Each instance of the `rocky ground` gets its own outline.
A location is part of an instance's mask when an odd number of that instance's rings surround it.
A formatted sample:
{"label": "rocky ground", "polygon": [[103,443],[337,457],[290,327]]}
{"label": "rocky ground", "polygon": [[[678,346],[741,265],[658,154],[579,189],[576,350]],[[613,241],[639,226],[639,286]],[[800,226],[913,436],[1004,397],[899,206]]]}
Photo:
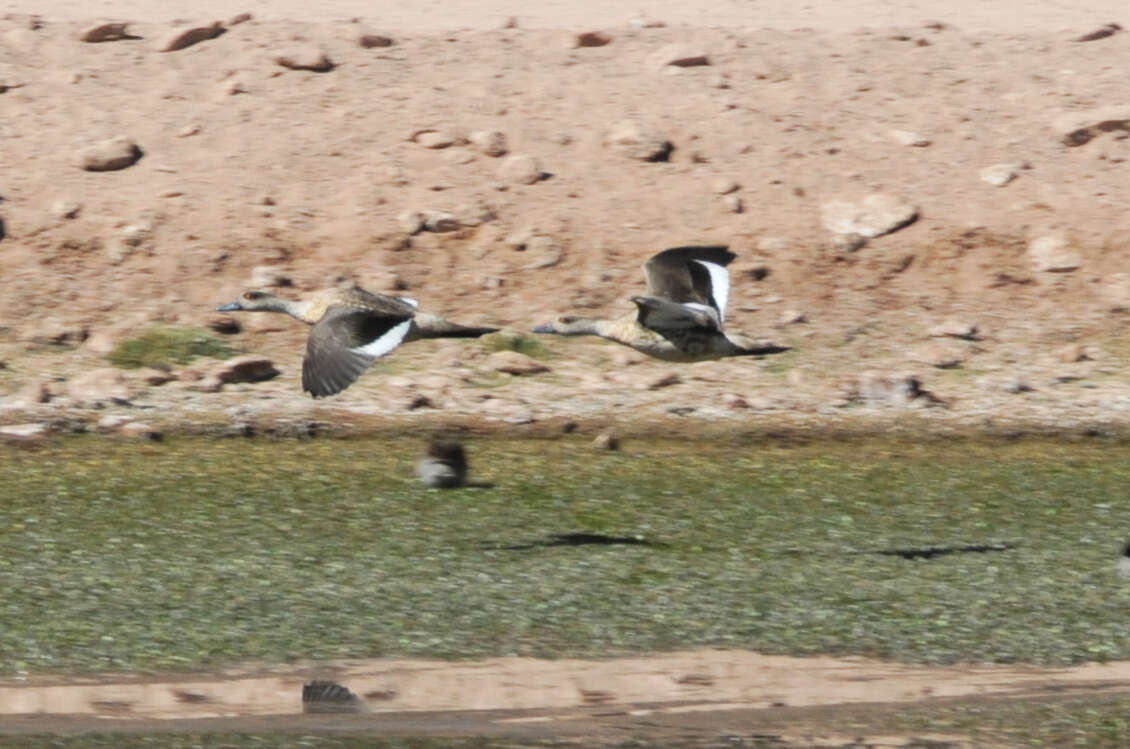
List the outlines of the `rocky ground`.
{"label": "rocky ground", "polygon": [[[1130,107],[1125,84],[1130,34],[1102,24],[1011,33],[965,29],[944,19],[862,30],[697,28],[639,16],[609,28],[524,28],[519,21],[485,29],[398,32],[368,21],[302,22],[236,16],[214,23],[96,22],[11,14],[0,20],[0,269],[0,425],[16,436],[75,426],[147,434],[174,428],[366,428],[455,422],[557,430],[569,422],[645,430],[660,422],[692,431],[883,427],[890,424],[1118,431],[1130,420],[1126,330],[1130,317]],[[644,286],[639,264],[659,248],[696,242],[725,243],[737,252],[728,327],[793,349],[777,357],[668,365],[598,340],[542,339],[547,352],[510,340],[558,314],[620,315]],[[292,295],[343,282],[421,299],[422,308],[464,323],[502,325],[505,335],[478,342],[418,342],[401,347],[342,395],[316,403],[299,391],[306,327],[285,317],[255,313],[233,318],[212,311],[250,286]],[[169,372],[114,369],[106,354],[155,325],[209,327],[260,364],[200,359]],[[272,379],[241,384],[247,367],[279,371]]]}

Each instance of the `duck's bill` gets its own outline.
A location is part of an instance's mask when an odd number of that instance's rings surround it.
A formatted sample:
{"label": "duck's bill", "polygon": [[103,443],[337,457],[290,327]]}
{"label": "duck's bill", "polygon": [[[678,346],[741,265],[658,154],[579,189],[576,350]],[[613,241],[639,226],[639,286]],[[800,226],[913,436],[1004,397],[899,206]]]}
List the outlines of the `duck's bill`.
{"label": "duck's bill", "polygon": [[241,309],[241,305],[238,301],[234,301],[216,308],[216,311],[224,312],[237,311]]}

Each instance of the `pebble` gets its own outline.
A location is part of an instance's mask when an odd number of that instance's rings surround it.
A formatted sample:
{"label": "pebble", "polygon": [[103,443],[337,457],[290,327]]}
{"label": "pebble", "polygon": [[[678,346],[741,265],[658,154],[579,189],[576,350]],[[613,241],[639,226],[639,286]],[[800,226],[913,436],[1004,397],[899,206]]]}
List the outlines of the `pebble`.
{"label": "pebble", "polygon": [[782,325],[800,324],[808,322],[806,314],[802,311],[794,309],[790,309],[783,311],[778,321]]}
{"label": "pebble", "polygon": [[491,157],[500,157],[504,155],[508,152],[508,145],[505,133],[499,130],[479,130],[471,133],[469,137],[470,142],[482,153]]}
{"label": "pebble", "polygon": [[408,234],[415,234],[419,232],[423,229],[427,219],[425,215],[419,211],[407,209],[398,214],[397,219],[397,223],[400,229]]}
{"label": "pebble", "polygon": [[92,408],[100,408],[110,404],[119,405],[128,405],[131,398],[129,384],[121,371],[114,368],[103,367],[89,370],[78,375],[67,383],[67,394],[79,407]]}
{"label": "pebble", "polygon": [[520,154],[507,157],[500,166],[498,173],[500,178],[511,183],[527,185],[532,185],[543,179],[544,174],[537,158],[527,154]]}
{"label": "pebble", "polygon": [[1117,130],[1130,131],[1130,105],[1110,105],[1079,112],[1070,112],[1057,117],[1051,125],[1059,133],[1061,141],[1066,145],[1072,147],[1083,145],[1101,133]]}
{"label": "pebble", "polygon": [[86,28],[78,35],[81,42],[98,43],[139,38],[128,33],[129,22],[102,22]]}
{"label": "pebble", "polygon": [[1042,272],[1069,272],[1078,269],[1082,264],[1082,259],[1078,252],[1072,251],[1066,238],[1060,235],[1044,235],[1033,240],[1028,244],[1027,255],[1035,271]]}
{"label": "pebble", "polygon": [[658,67],[672,66],[677,67],[686,67],[707,66],[711,64],[710,58],[706,51],[701,49],[684,44],[672,44],[661,48],[651,55],[651,59],[654,65]]}
{"label": "pebble", "polygon": [[257,355],[241,355],[225,361],[214,368],[210,375],[222,383],[258,382],[274,378],[280,373],[270,358]]}
{"label": "pebble", "polygon": [[77,217],[81,211],[82,205],[76,202],[68,200],[59,200],[52,203],[50,210],[53,216],[60,220],[73,219]]}
{"label": "pebble", "polygon": [[930,328],[927,333],[930,337],[950,337],[965,340],[976,340],[978,336],[978,326],[961,320],[947,320]]}
{"label": "pebble", "polygon": [[866,238],[873,238],[893,232],[914,222],[918,216],[918,209],[906,200],[890,194],[882,193],[873,193],[857,203],[843,200],[834,200],[826,202],[822,207],[821,220],[824,227],[836,234],[857,234]]}
{"label": "pebble", "polygon": [[164,436],[160,430],[151,425],[144,422],[134,421],[130,421],[123,424],[116,429],[116,433],[121,436],[132,439],[142,439],[150,441],[161,441]]}
{"label": "pebble", "polygon": [[155,44],[156,51],[163,52],[178,51],[194,45],[201,42],[215,38],[225,33],[225,29],[221,23],[217,21],[205,26],[197,26],[184,29],[177,29],[171,32]]}
{"label": "pebble", "polygon": [[82,169],[89,171],[112,171],[126,168],[134,164],[142,155],[142,151],[133,140],[125,136],[119,136],[93,144],[82,149],[79,153],[79,163]]}
{"label": "pebble", "polygon": [[446,131],[429,129],[416,132],[412,135],[412,140],[420,145],[430,149],[442,149],[453,145],[456,141],[456,137],[452,134]]}
{"label": "pebble", "polygon": [[249,285],[256,288],[289,287],[293,285],[293,280],[276,266],[262,265],[253,267],[250,273],[249,280]]}
{"label": "pebble", "polygon": [[533,270],[548,268],[559,264],[563,258],[564,250],[561,244],[551,237],[546,235],[538,235],[529,238],[524,244],[524,249],[530,256],[530,261],[526,267]]}
{"label": "pebble", "polygon": [[984,168],[980,170],[979,175],[980,179],[990,185],[1000,187],[1006,185],[1017,176],[1019,165],[1008,163],[999,163]]}
{"label": "pebble", "polygon": [[424,223],[424,227],[427,231],[441,233],[455,231],[461,228],[461,223],[453,214],[444,212],[435,212],[428,215]]}
{"label": "pebble", "polygon": [[624,120],[615,125],[603,140],[606,146],[629,158],[651,162],[666,161],[673,148],[671,142],[660,132],[635,120]]}
{"label": "pebble", "polygon": [[48,425],[42,423],[27,423],[0,426],[0,439],[12,443],[35,443],[43,441],[49,433]]}
{"label": "pebble", "polygon": [[544,364],[528,356],[515,351],[500,351],[490,354],[485,365],[492,370],[518,376],[523,376],[547,372],[551,369]]}
{"label": "pebble", "polygon": [[598,434],[593,440],[592,445],[598,449],[612,451],[618,451],[620,448],[620,441],[617,435],[610,431],[605,431]]}
{"label": "pebble", "polygon": [[718,177],[711,183],[711,188],[714,193],[720,195],[726,195],[735,192],[740,189],[740,185],[735,181],[731,179],[723,177]]}
{"label": "pebble", "polygon": [[723,195],[722,201],[723,205],[732,213],[739,214],[744,211],[744,205],[742,200],[738,195]]}
{"label": "pebble", "polygon": [[373,48],[385,48],[394,45],[394,40],[386,36],[377,34],[367,33],[359,36],[358,41],[359,46],[366,49]]}
{"label": "pebble", "polygon": [[574,41],[574,47],[579,48],[587,48],[600,47],[609,44],[612,40],[611,36],[601,31],[591,31],[577,34]]}
{"label": "pebble", "polygon": [[901,145],[909,147],[926,147],[931,145],[931,140],[915,132],[898,129],[893,129],[888,132],[893,139]]}
{"label": "pebble", "polygon": [[650,390],[657,390],[679,384],[682,382],[681,376],[674,372],[662,374],[641,383],[641,389]]}
{"label": "pebble", "polygon": [[275,63],[288,69],[318,72],[328,72],[334,68],[334,64],[325,51],[315,46],[307,45],[286,50],[277,54],[274,58]]}
{"label": "pebble", "polygon": [[253,17],[252,13],[248,12],[241,12],[232,17],[227,21],[226,26],[231,27],[250,21]]}

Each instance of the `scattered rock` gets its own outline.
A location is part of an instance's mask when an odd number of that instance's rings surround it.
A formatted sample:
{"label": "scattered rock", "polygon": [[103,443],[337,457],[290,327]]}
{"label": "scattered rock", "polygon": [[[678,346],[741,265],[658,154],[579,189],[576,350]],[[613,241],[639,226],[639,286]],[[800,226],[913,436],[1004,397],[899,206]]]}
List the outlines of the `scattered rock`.
{"label": "scattered rock", "polygon": [[901,145],[908,147],[926,147],[931,145],[931,140],[915,132],[898,129],[893,129],[888,132],[892,138]]}
{"label": "scattered rock", "polygon": [[378,34],[367,33],[361,35],[358,39],[358,44],[363,48],[385,48],[394,45],[394,40],[390,37]]}
{"label": "scattered rock", "polygon": [[492,370],[506,373],[517,376],[531,375],[550,371],[549,367],[538,361],[528,356],[515,351],[498,351],[489,356],[485,364]]}
{"label": "scattered rock", "polygon": [[78,202],[67,200],[59,200],[52,203],[50,210],[53,216],[60,220],[75,219],[81,211],[82,206]]}
{"label": "scattered rock", "polygon": [[119,136],[85,147],[79,151],[79,163],[82,169],[89,171],[110,171],[124,169],[134,164],[142,155],[142,151],[133,140],[125,136]]}
{"label": "scattered rock", "polygon": [[727,393],[723,395],[723,404],[728,408],[734,410],[741,410],[748,409],[751,407],[748,401],[741,395],[734,393]]}
{"label": "scattered rock", "polygon": [[577,48],[585,48],[600,47],[609,44],[612,40],[611,36],[601,31],[591,31],[577,34],[573,45]]}
{"label": "scattered rock", "polygon": [[778,321],[782,325],[799,324],[808,322],[806,314],[802,311],[794,309],[790,309],[783,311]]}
{"label": "scattered rock", "polygon": [[939,342],[932,342],[915,347],[910,353],[910,360],[932,366],[941,369],[950,369],[959,367],[967,358],[967,353],[965,349],[955,344],[950,344]]}
{"label": "scattered rock", "polygon": [[1102,39],[1113,35],[1123,29],[1119,23],[1108,23],[1098,29],[1075,38],[1073,41],[1080,42],[1087,42]]}
{"label": "scattered rock", "polygon": [[605,431],[598,434],[592,443],[595,448],[603,450],[616,451],[620,450],[620,440],[612,431]]}
{"label": "scattered rock", "polygon": [[1052,126],[1060,135],[1062,141],[1065,145],[1073,147],[1085,144],[1101,133],[1116,131],[1130,131],[1130,105],[1110,105],[1081,112],[1065,113],[1054,120]]}
{"label": "scattered rock", "polygon": [[829,250],[836,254],[845,254],[854,252],[866,246],[867,242],[866,238],[857,233],[849,232],[850,233],[834,234],[829,243]]}
{"label": "scattered rock", "polygon": [[726,195],[735,192],[740,189],[740,185],[735,181],[731,179],[723,177],[719,177],[714,180],[711,185],[711,189],[715,194],[722,195]]}
{"label": "scattered rock", "polygon": [[252,20],[253,16],[250,12],[241,12],[232,17],[227,21],[226,26],[230,27],[238,25]]}
{"label": "scattered rock", "polygon": [[680,384],[682,381],[679,375],[673,372],[669,372],[641,383],[641,389],[652,390],[656,390],[675,385]]}
{"label": "scattered rock", "polygon": [[419,211],[407,209],[399,213],[396,220],[398,225],[401,230],[408,234],[416,234],[423,230],[427,217]]}
{"label": "scattered rock", "polygon": [[866,372],[842,384],[841,389],[846,399],[850,401],[861,401],[870,405],[883,405],[906,406],[921,399],[924,405],[940,405],[941,401],[922,388],[920,380],[913,375],[889,374],[878,372]]}
{"label": "scattered rock", "polygon": [[964,321],[956,320],[947,320],[930,328],[927,334],[931,337],[949,337],[972,341],[977,340],[978,334],[978,329],[976,325]]}
{"label": "scattered rock", "polygon": [[472,133],[469,137],[470,142],[481,152],[486,155],[492,157],[500,157],[504,155],[508,152],[508,147],[506,135],[502,131],[496,130],[480,130]]}
{"label": "scattered rock", "polygon": [[441,233],[455,231],[461,228],[461,223],[455,216],[449,213],[441,212],[434,212],[427,217],[424,223],[424,227],[427,231]]}
{"label": "scattered rock", "polygon": [[161,441],[164,436],[160,430],[153,426],[144,422],[129,421],[118,427],[115,431],[120,436],[132,439],[142,439],[150,441]]}
{"label": "scattered rock", "polygon": [[1069,272],[1078,269],[1082,264],[1082,257],[1070,248],[1068,241],[1063,236],[1055,235],[1045,235],[1031,241],[1026,252],[1034,270],[1040,272]]}
{"label": "scattered rock", "polygon": [[444,155],[445,160],[452,164],[461,165],[471,163],[476,157],[474,152],[469,149],[461,148],[454,148],[447,151]]}
{"label": "scattered rock", "polygon": [[453,134],[446,131],[440,130],[427,129],[416,132],[412,135],[411,140],[427,148],[434,149],[441,149],[446,148],[455,144],[457,139]]}
{"label": "scattered rock", "polygon": [[86,341],[89,336],[89,329],[84,325],[65,322],[56,318],[49,318],[39,322],[25,331],[20,339],[41,345],[54,345],[58,346],[77,345]]}
{"label": "scattered rock", "polygon": [[156,52],[169,52],[181,50],[201,42],[215,38],[223,34],[226,30],[220,22],[217,21],[209,25],[174,30],[155,44]]}
{"label": "scattered rock", "polygon": [[49,433],[48,425],[41,423],[26,423],[0,426],[0,439],[6,442],[18,444],[33,444],[43,442]]}
{"label": "scattered rock", "polygon": [[108,413],[103,416],[96,422],[95,427],[97,431],[102,432],[114,431],[123,425],[130,422],[133,418],[128,415],[120,413]]}
{"label": "scattered rock", "polygon": [[189,137],[201,133],[201,127],[196,124],[191,124],[183,127],[176,133],[176,137],[180,138]]}
{"label": "scattered rock", "polygon": [[307,45],[290,49],[276,55],[274,61],[280,66],[294,70],[303,70],[317,72],[328,72],[334,68],[334,64],[325,51],[315,46]]}
{"label": "scattered rock", "polygon": [[704,50],[684,44],[672,44],[661,48],[651,55],[651,61],[657,67],[671,66],[680,67],[686,67],[707,66],[711,64],[709,56]]}
{"label": "scattered rock", "polygon": [[262,265],[253,267],[248,280],[249,285],[255,288],[282,288],[291,287],[293,283],[292,279],[287,275],[277,266]]}
{"label": "scattered rock", "polygon": [[131,35],[128,31],[129,22],[100,22],[83,30],[78,37],[81,42],[98,43],[123,40],[136,39],[141,37]]}
{"label": "scattered rock", "polygon": [[256,355],[243,355],[225,361],[220,364],[211,372],[211,376],[225,384],[246,382],[251,383],[272,379],[278,375],[279,371],[269,358]]}
{"label": "scattered rock", "polygon": [[606,146],[629,158],[651,162],[660,162],[667,161],[673,149],[672,143],[659,132],[634,120],[625,120],[613,127],[604,140]]}
{"label": "scattered rock", "polygon": [[1073,343],[1065,346],[1059,349],[1055,352],[1056,357],[1060,362],[1067,363],[1073,363],[1085,361],[1094,361],[1101,358],[1101,352],[1096,346]]}
{"label": "scattered rock", "polygon": [[517,184],[532,185],[544,178],[544,173],[537,158],[527,154],[520,154],[507,157],[499,167],[499,177],[505,181]]}
{"label": "scattered rock", "polygon": [[132,396],[128,382],[120,370],[112,368],[97,368],[78,375],[67,383],[67,394],[79,407],[92,408],[100,408],[110,405],[128,405]]}
{"label": "scattered rock", "polygon": [[991,185],[1000,187],[1009,183],[1017,176],[1020,166],[1016,164],[1006,163],[999,163],[984,168],[980,170],[979,175],[981,180]]}
{"label": "scattered rock", "polygon": [[739,214],[744,211],[744,204],[742,200],[739,196],[731,194],[722,197],[722,203],[729,212]]}
{"label": "scattered rock", "polygon": [[1033,389],[1026,380],[1019,376],[1015,375],[1010,375],[1002,378],[998,377],[987,376],[979,378],[976,383],[979,388],[990,391],[998,391],[1012,394],[1016,394],[1033,391]]}
{"label": "scattered rock", "polygon": [[170,372],[166,370],[153,367],[146,367],[136,371],[132,378],[136,381],[139,381],[148,386],[161,386],[178,378]]}
{"label": "scattered rock", "polygon": [[866,238],[873,238],[893,232],[908,225],[917,219],[918,211],[916,207],[903,199],[889,194],[875,193],[868,196],[858,203],[841,200],[828,201],[823,205],[821,219],[824,227],[836,234],[857,234]]}
{"label": "scattered rock", "polygon": [[38,379],[33,379],[26,382],[15,394],[11,400],[12,405],[36,405],[50,402],[55,395],[48,380]]}
{"label": "scattered rock", "polygon": [[538,235],[528,239],[523,247],[530,256],[530,261],[526,267],[533,270],[552,267],[560,263],[563,258],[564,252],[562,245],[550,236]]}

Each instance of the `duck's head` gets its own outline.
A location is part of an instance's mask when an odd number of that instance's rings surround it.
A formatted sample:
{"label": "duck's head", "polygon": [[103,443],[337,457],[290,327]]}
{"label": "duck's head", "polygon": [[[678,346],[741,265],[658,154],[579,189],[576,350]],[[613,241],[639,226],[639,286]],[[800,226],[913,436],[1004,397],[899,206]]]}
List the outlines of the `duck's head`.
{"label": "duck's head", "polygon": [[223,312],[242,311],[287,311],[287,302],[268,292],[257,290],[250,290],[243,293],[240,297],[233,301],[218,307],[217,311]]}

